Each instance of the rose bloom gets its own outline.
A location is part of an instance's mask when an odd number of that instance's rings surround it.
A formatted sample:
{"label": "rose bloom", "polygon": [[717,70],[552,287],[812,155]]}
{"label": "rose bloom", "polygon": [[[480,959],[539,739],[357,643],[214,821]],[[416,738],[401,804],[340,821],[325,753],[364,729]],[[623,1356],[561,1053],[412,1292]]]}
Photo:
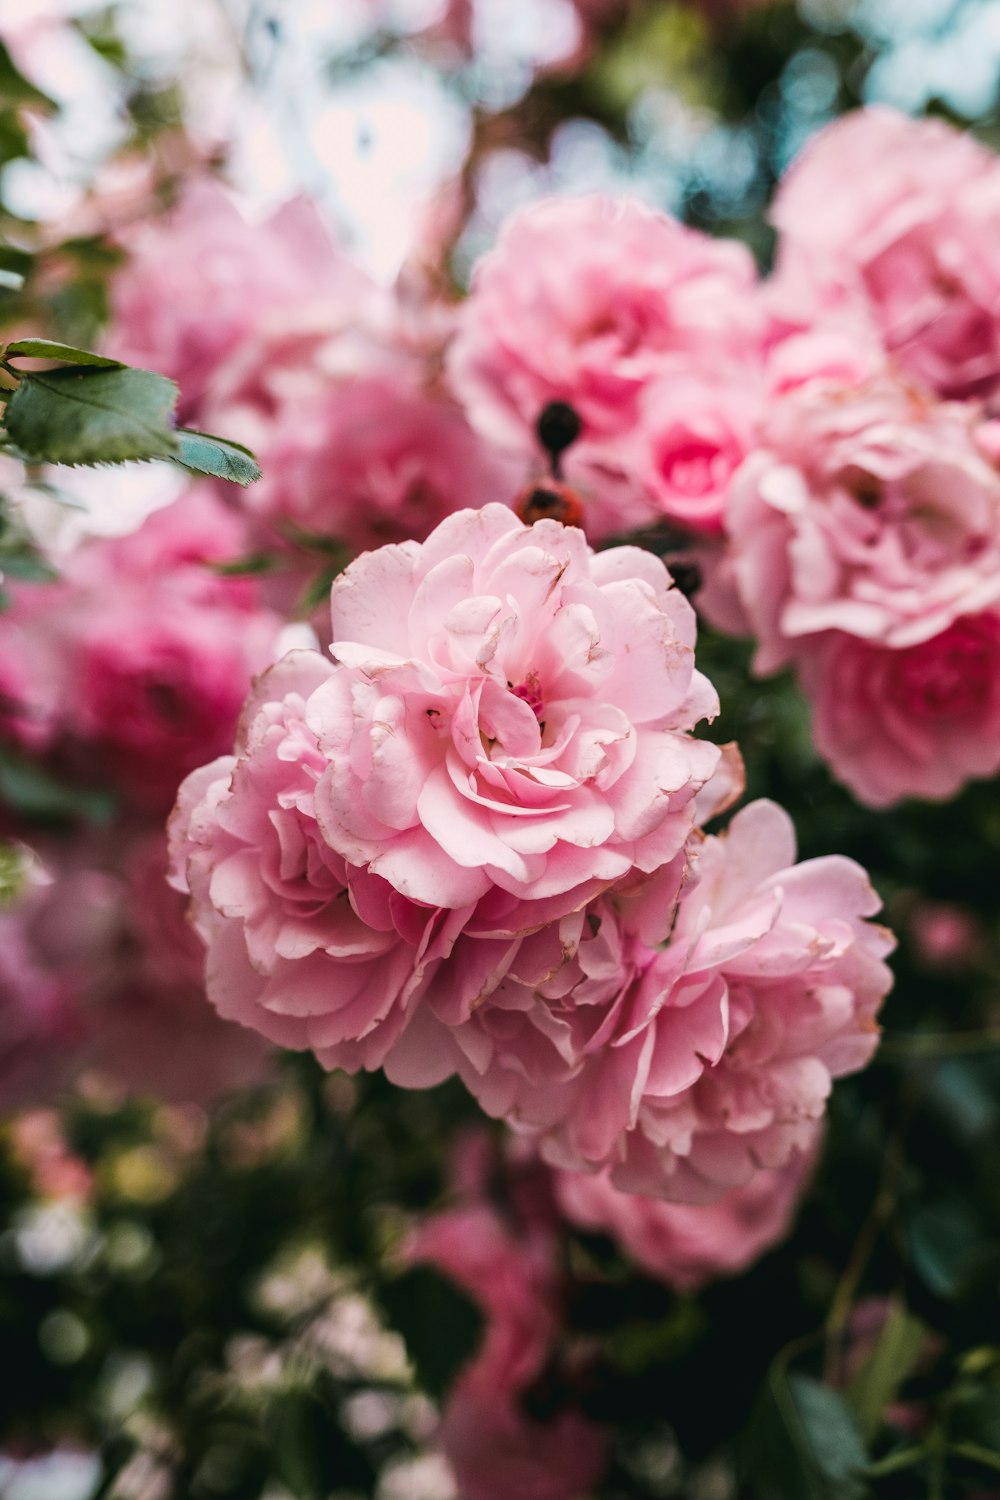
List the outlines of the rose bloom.
{"label": "rose bloom", "polygon": [[552,1243],[528,1227],[517,1236],[490,1206],[472,1203],[433,1217],[415,1230],[404,1250],[408,1262],[430,1262],[455,1281],[480,1307],[486,1320],[482,1344],[446,1396],[437,1439],[456,1474],[461,1494],[469,1500],[585,1500],[608,1464],[607,1437],[569,1402],[544,1419],[532,1416],[522,1400],[550,1357],[559,1327],[558,1287]]}
{"label": "rose bloom", "polygon": [[877,1043],[876,1013],[892,979],[883,959],[893,946],[889,934],[865,921],[880,905],[861,868],[847,859],[831,856],[797,865],[791,820],[772,803],[757,802],[735,815],[725,836],[692,839],[689,851],[648,879],[636,879],[494,954],[494,964],[470,999],[457,978],[477,935],[473,919],[386,1066],[390,1076],[409,1083],[433,1064],[438,1079],[455,1069],[486,1110],[538,1142],[546,1161],[575,1170],[608,1171],[615,1188],[683,1202],[708,1203],[812,1147],[833,1079],[865,1066]]}
{"label": "rose bloom", "polygon": [[556,1192],[559,1205],[569,1221],[587,1230],[608,1234],[646,1273],[681,1290],[694,1290],[716,1278],[741,1273],[786,1237],[815,1159],[815,1148],[795,1152],[782,1168],[759,1171],[747,1185],[732,1188],[714,1203],[696,1205],[668,1202],[617,1190],[606,1175],[565,1172],[556,1174]]}
{"label": "rose bloom", "polygon": [[348,864],[327,842],[317,816],[316,787],[328,764],[308,719],[310,699],[337,670],[318,653],[293,652],[260,679],[244,710],[235,756],[226,756],[190,775],[182,786],[171,824],[171,881],[190,896],[192,921],[207,949],[206,985],[209,999],[223,1017],[251,1027],[281,1046],[313,1050],[327,1067],[377,1068],[402,1027],[425,970],[449,950],[465,913],[436,911],[404,900],[382,878]]}
{"label": "rose bloom", "polygon": [[61,772],[86,783],[110,781],[133,806],[155,815],[167,812],[183,774],[228,745],[252,674],[262,669],[277,652],[282,620],[259,605],[257,585],[249,578],[221,576],[216,567],[246,551],[241,524],[203,487],[151,516],[139,530],[121,538],[87,540],[65,559],[57,582],[11,584],[11,607],[0,616],[0,733],[17,744],[44,751]]}
{"label": "rose bloom", "polygon": [[493,505],[446,519],[423,544],[409,542],[363,555],[339,576],[332,589],[333,654],[340,668],[312,694],[306,715],[328,764],[315,788],[315,811],[327,843],[350,864],[366,868],[414,901],[442,907],[467,907],[497,887],[526,902],[562,895],[591,881],[612,882],[636,867],[652,870],[679,851],[692,824],[694,796],[714,771],[720,751],[688,733],[697,720],[716,711],[715,691],[694,668],[695,615],[659,561],[639,549],[621,547],[594,554],[580,532],[547,520],[527,528],[505,506]]}
{"label": "rose bloom", "polygon": [[108,353],[126,362],[158,370],[181,384],[180,420],[183,425],[200,416],[199,408],[217,368],[250,334],[267,324],[309,311],[314,320],[328,319],[336,308],[341,321],[375,294],[367,278],[334,245],[314,206],[303,198],[290,201],[262,224],[246,221],[232,198],[216,180],[197,179],[187,185],[182,198],[165,218],[145,221],[122,233],[128,260],[111,282],[112,322],[107,339]]}
{"label": "rose bloom", "polygon": [[[929,403],[911,388],[886,376],[855,388],[808,380],[772,402],[762,425],[761,444],[732,479],[727,502],[728,555],[722,576],[703,598],[710,617],[727,628],[742,622],[758,643],[754,668],[763,675],[793,660],[803,638],[827,631],[843,632],[875,645],[904,649],[931,640],[960,616],[980,612],[1000,599],[1000,476],[981,454],[972,420],[962,407]],[[735,600],[718,600],[728,590]]]}
{"label": "rose bloom", "polygon": [[392,541],[421,540],[445,517],[460,508],[515,498],[522,476],[519,467],[493,452],[469,425],[460,409],[451,401],[421,387],[415,363],[359,353],[359,371],[352,377],[322,370],[322,359],[314,361],[314,379],[303,381],[301,357],[282,341],[281,349],[296,363],[286,386],[277,367],[263,351],[264,371],[241,360],[246,385],[234,367],[215,391],[211,424],[255,449],[265,477],[241,498],[241,507],[254,519],[258,544],[270,549],[294,546],[298,534],[338,541],[354,554]]}
{"label": "rose bloom", "polygon": [[[286,1046],[312,1047],[327,1066],[379,1067],[433,987],[460,1021],[520,935],[575,913],[608,881],[674,853],[693,823],[695,794],[719,761],[718,749],[690,738],[683,728],[715,703],[710,687],[693,669],[693,613],[657,560],[630,548],[594,556],[579,534],[547,521],[528,529],[502,506],[454,516],[423,545],[408,543],[365,555],[340,576],[332,592],[335,666],[317,653],[292,653],[259,680],[244,710],[235,753],[192,774],[182,787],[172,824],[173,882],[191,895],[192,918],[208,948],[207,993],[218,1010]],[[420,1056],[420,1026],[407,1046],[407,1082],[420,1087],[436,1062]],[[463,930],[471,935],[453,964],[452,949]]]}
{"label": "rose bloom", "polygon": [[[46,841],[41,851],[43,878],[0,914],[2,929],[0,1059],[15,1053],[21,1058],[16,1089],[5,1066],[0,1087],[3,1103],[48,1103],[79,1072],[94,1070],[129,1091],[199,1102],[260,1079],[269,1053],[260,1038],[222,1024],[204,1001],[201,946],[184,918],[184,901],[166,885],[166,846],[161,832],[121,823],[99,832],[90,827],[79,834]],[[32,1016],[30,1035],[16,1018]]]}
{"label": "rose bloom", "polygon": [[533,428],[542,409],[553,399],[570,403],[582,420],[581,448],[570,451],[571,461],[589,445],[626,432],[633,423],[640,394],[650,381],[671,370],[685,370],[695,361],[718,374],[725,366],[755,357],[762,329],[753,259],[742,245],[714,240],[632,200],[590,195],[544,200],[519,211],[507,222],[496,248],[477,265],[448,361],[453,387],[477,426],[496,443],[538,454]]}
{"label": "rose bloom", "polygon": [[727,385],[709,377],[684,374],[666,378],[651,385],[643,396],[634,440],[636,454],[630,469],[644,485],[655,505],[654,519],[668,518],[700,532],[717,533],[722,529],[730,480],[752,447],[761,392],[750,378]]}
{"label": "rose bloom", "polygon": [[883,808],[910,796],[936,800],[952,798],[968,779],[991,777],[1000,769],[1000,612],[990,611],[958,618],[937,636],[896,651],[835,631],[803,644],[798,663],[800,679],[813,708],[813,732],[816,746],[837,777],[866,805]]}
{"label": "rose bloom", "polygon": [[817,308],[832,307],[848,314],[858,309],[872,319],[894,359],[908,374],[942,397],[965,398],[993,391],[1000,373],[1000,271],[993,251],[1000,225],[1000,169],[993,151],[940,120],[915,120],[879,105],[844,116],[813,137],[780,186],[771,213],[779,234],[776,287],[784,289],[784,311],[789,323],[809,323]]}

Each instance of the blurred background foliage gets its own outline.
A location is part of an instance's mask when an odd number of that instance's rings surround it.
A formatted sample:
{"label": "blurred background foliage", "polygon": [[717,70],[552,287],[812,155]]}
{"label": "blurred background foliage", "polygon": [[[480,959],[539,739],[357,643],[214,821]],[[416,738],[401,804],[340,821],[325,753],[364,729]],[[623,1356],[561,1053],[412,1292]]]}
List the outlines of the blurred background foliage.
{"label": "blurred background foliage", "polygon": [[[265,194],[310,191],[377,274],[394,275],[437,185],[459,184],[442,231],[457,285],[513,206],[553,188],[625,188],[712,231],[742,236],[768,264],[767,204],[777,176],[813,130],[864,100],[943,114],[998,144],[1000,9],[993,0],[824,0],[713,7],[642,0],[603,8],[587,45],[559,52],[557,6],[534,0],[487,5],[471,52],[434,30],[435,4],[281,4],[69,7],[54,64],[43,24],[15,3],[0,3],[0,307],[5,324],[85,341],[99,336],[114,250],[86,192],[112,162],[150,162],[166,199],[193,159],[205,157]],[[394,1257],[409,1221],[446,1195],[451,1143],[479,1114],[458,1088],[403,1094],[379,1078],[325,1077],[310,1059],[287,1058],[273,1081],[215,1110],[130,1099],[87,1079],[63,1108],[8,1120],[0,1134],[0,1303],[5,1371],[0,1409],[0,1495],[13,1500],[327,1500],[443,1500],[448,1482],[429,1449],[435,1403],[479,1337],[476,1309],[431,1272],[401,1274]],[[872,815],[833,783],[811,748],[802,702],[789,681],[752,682],[747,648],[705,633],[699,662],[721,691],[720,738],[740,740],[752,795],[772,795],[792,812],[804,857],[838,850],[869,869],[901,940],[883,1047],[867,1073],[836,1087],[823,1164],[791,1238],[745,1275],[689,1296],[642,1278],[599,1238],[567,1239],[568,1321],[592,1348],[584,1409],[615,1427],[619,1450],[599,1500],[854,1500],[1000,1496],[1000,912],[1000,792],[975,785],[950,804]],[[0,790],[10,814],[62,827],[102,818],[102,804],[3,763]],[[860,1366],[844,1367],[861,1308],[881,1309]],[[28,565],[4,534],[4,571]],[[0,895],[17,881],[1,866]]]}

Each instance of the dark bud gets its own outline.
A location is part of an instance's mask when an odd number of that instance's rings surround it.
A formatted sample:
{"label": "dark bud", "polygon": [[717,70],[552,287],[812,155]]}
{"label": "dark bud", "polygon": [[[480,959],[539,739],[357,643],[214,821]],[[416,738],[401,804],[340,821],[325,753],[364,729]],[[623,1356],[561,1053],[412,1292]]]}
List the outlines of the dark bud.
{"label": "dark bud", "polygon": [[561,477],[561,456],[579,437],[582,425],[579,415],[570,404],[559,400],[550,402],[542,409],[536,424],[536,433],[541,446],[549,455],[553,475],[557,478]]}
{"label": "dark bud", "polygon": [[673,561],[668,558],[667,563],[675,588],[690,600],[700,590],[703,581],[701,570],[697,563],[689,561]]}
{"label": "dark bud", "polygon": [[539,485],[529,486],[521,495],[515,505],[515,512],[528,526],[541,519],[553,519],[566,526],[583,527],[584,511],[583,504],[574,490],[560,481],[552,480]]}

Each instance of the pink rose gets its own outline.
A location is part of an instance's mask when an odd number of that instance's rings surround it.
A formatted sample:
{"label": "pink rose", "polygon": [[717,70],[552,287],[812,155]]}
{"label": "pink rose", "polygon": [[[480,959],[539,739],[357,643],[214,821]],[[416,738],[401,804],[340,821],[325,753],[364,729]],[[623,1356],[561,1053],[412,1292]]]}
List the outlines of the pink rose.
{"label": "pink rose", "polygon": [[425,968],[449,948],[464,914],[420,908],[400,897],[382,878],[348,866],[327,842],[316,816],[316,787],[328,764],[307,721],[311,697],[337,670],[317,652],[290,653],[259,681],[244,711],[236,757],[227,756],[191,774],[182,787],[171,823],[172,882],[191,897],[192,920],[207,948],[206,992],[221,1016],[251,1027],[282,1046],[314,1050],[327,1067],[377,1067],[401,1028]]}
{"label": "pink rose", "polygon": [[220,397],[220,408],[212,413],[213,425],[253,445],[264,470],[264,479],[250,490],[241,504],[259,522],[262,545],[287,547],[299,532],[339,541],[353,553],[394,541],[424,538],[444,517],[461,508],[514,499],[522,476],[517,467],[493,453],[470,427],[457,405],[423,389],[406,363],[384,361],[350,379],[317,373],[314,382],[302,389],[295,381],[283,392],[273,365],[266,373],[252,372],[253,386],[267,378],[276,382],[266,404],[235,384]]}
{"label": "pink rose", "polygon": [[287,203],[262,225],[247,222],[224,187],[209,178],[188,183],[182,198],[165,220],[144,221],[124,234],[129,259],[112,282],[112,327],[107,340],[109,352],[121,360],[166,373],[181,385],[180,421],[191,422],[218,367],[246,337],[271,320],[277,321],[310,308],[315,319],[328,316],[332,305],[345,311],[372,295],[368,280],[335,246],[312,204],[303,198]]}
{"label": "pink rose", "polygon": [[[758,801],[734,816],[727,835],[692,840],[687,877],[682,856],[647,880],[636,879],[509,947],[462,1012],[444,971],[386,1068],[405,1083],[414,1055],[448,1059],[486,1110],[539,1142],[547,1161],[576,1170],[608,1170],[616,1188],[684,1202],[707,1203],[811,1147],[834,1078],[865,1066],[877,1042],[875,1015],[892,979],[883,961],[893,944],[887,933],[865,922],[879,904],[861,868],[836,856],[795,865],[794,834],[788,817],[772,803]],[[455,971],[473,942],[474,921],[456,947],[450,966]]]}
{"label": "pink rose", "polygon": [[336,581],[332,589],[333,652],[340,668],[310,696],[306,718],[328,763],[315,788],[316,816],[327,843],[349,863],[367,868],[411,900],[444,907],[470,906],[496,886],[525,901],[560,896],[592,880],[615,881],[636,866],[649,871],[673,857],[691,829],[693,797],[718,764],[718,748],[691,738],[690,727],[716,709],[715,693],[694,667],[695,615],[656,558],[634,548],[616,548],[594,555],[580,532],[546,520],[527,528],[504,506],[493,505],[446,519],[425,542],[386,547],[357,559]]}
{"label": "pink rose", "polygon": [[[258,1038],[221,1024],[203,998],[201,946],[184,919],[183,900],[166,885],[166,849],[162,833],[149,834],[123,823],[99,833],[90,828],[75,836],[47,842],[43,848],[45,878],[1,915],[0,994],[33,1018],[30,1034],[15,1024],[15,1013],[4,1008],[1,1052],[16,1046],[22,1058],[15,1098],[35,1103],[51,1100],[75,1073],[95,1069],[130,1091],[199,1102],[260,1079],[269,1053]],[[11,1090],[3,1085],[4,1103],[11,1103]],[[8,996],[7,980],[16,974],[16,983]]]}
{"label": "pink rose", "polygon": [[804,645],[798,667],[804,689],[812,704],[815,745],[835,773],[867,806],[886,807],[910,795],[939,801],[952,797],[968,779],[993,776],[1000,767],[1000,612],[991,611],[959,617],[938,635],[896,651],[834,631]]}
{"label": "pink rose", "polygon": [[596,1176],[578,1172],[560,1172],[556,1178],[557,1201],[569,1220],[581,1227],[610,1235],[645,1272],[682,1290],[692,1290],[715,1278],[741,1273],[786,1236],[815,1159],[815,1149],[794,1153],[782,1168],[759,1171],[747,1185],[731,1188],[714,1203],[696,1205],[670,1202],[618,1191],[605,1174]]}
{"label": "pink rose", "polygon": [[[800,640],[827,631],[844,631],[874,645],[913,647],[938,634],[960,616],[985,609],[1000,599],[1000,478],[980,452],[970,416],[959,406],[930,404],[911,389],[886,377],[860,387],[840,388],[809,381],[772,402],[763,425],[760,449],[747,460],[731,484],[726,514],[729,543],[726,577],[758,645],[754,668],[761,673],[773,671],[795,658]],[[709,592],[705,600],[711,617],[732,624],[731,615]]]}
{"label": "pink rose", "polygon": [[[613,531],[614,484],[630,477],[620,441],[634,425],[640,397],[649,384],[664,375],[708,375],[715,379],[757,359],[763,328],[752,258],[741,245],[713,240],[633,200],[591,196],[547,199],[515,213],[503,230],[497,248],[477,265],[448,361],[453,388],[477,426],[493,441],[540,460],[534,424],[550,401],[568,402],[581,418],[582,434],[566,456],[567,477],[595,490],[595,534]],[[622,525],[639,524],[636,516],[626,514]]]}
{"label": "pink rose", "polygon": [[991,150],[940,120],[914,120],[882,105],[850,113],[815,136],[784,179],[773,203],[772,218],[780,233],[776,287],[788,286],[784,301],[789,322],[809,322],[816,307],[836,305],[847,315],[857,310],[872,318],[889,350],[902,369],[941,396],[963,398],[992,391],[1000,374],[1000,275],[994,250],[1000,223],[1000,168]]}
{"label": "pink rose", "polygon": [[407,1262],[429,1262],[442,1271],[481,1307],[487,1321],[472,1373],[473,1384],[481,1384],[486,1369],[496,1382],[498,1394],[519,1392],[540,1376],[557,1326],[557,1286],[550,1246],[543,1235],[524,1233],[517,1237],[504,1225],[496,1211],[483,1200],[430,1217],[411,1234],[403,1251]]}
{"label": "pink rose", "polygon": [[184,774],[228,745],[252,674],[267,665],[277,649],[281,618],[259,606],[257,586],[251,579],[222,576],[214,567],[246,550],[240,525],[205,488],[152,515],[138,531],[117,539],[91,539],[67,557],[58,582],[13,584],[11,608],[0,615],[0,726],[8,738],[32,748],[45,748],[64,772],[84,781],[110,780],[134,806],[155,814],[165,813]]}
{"label": "pink rose", "polygon": [[492,1387],[478,1381],[475,1387],[460,1380],[447,1401],[437,1438],[456,1475],[463,1500],[589,1500],[609,1463],[608,1438],[571,1405],[542,1420],[526,1413],[516,1402],[506,1399]]}
{"label": "pink rose", "polygon": [[686,375],[665,378],[650,386],[641,400],[638,426],[634,439],[637,451],[633,469],[655,503],[655,519],[665,517],[702,532],[717,533],[722,529],[729,482],[752,446],[760,392],[749,378],[726,385],[714,377]]}

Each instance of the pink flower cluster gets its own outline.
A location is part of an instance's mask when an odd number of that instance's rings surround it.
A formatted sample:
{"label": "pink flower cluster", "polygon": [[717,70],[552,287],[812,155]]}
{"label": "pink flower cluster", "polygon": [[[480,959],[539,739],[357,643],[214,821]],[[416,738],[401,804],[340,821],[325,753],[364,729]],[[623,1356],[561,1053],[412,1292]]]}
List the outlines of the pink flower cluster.
{"label": "pink flower cluster", "polygon": [[941,122],[912,120],[877,107],[838,120],[811,143],[779,189],[772,214],[779,233],[777,271],[766,292],[774,321],[767,375],[769,386],[754,449],[730,485],[725,514],[726,551],[714,564],[705,606],[713,621],[755,636],[759,673],[792,665],[813,708],[815,744],[837,775],[867,804],[886,807],[906,796],[948,799],[969,779],[1000,770],[1000,479],[994,410],[1000,375],[1000,285],[990,247],[1000,224],[1000,165],[990,151]]}
{"label": "pink flower cluster", "polygon": [[[774,275],[762,282],[745,246],[709,237],[637,202],[594,194],[538,201],[516,212],[473,273],[469,296],[455,305],[425,265],[410,262],[396,287],[383,290],[351,264],[303,202],[252,228],[220,188],[195,183],[165,223],[130,233],[131,262],[116,277],[114,350],[183,376],[186,421],[231,434],[259,451],[266,478],[241,500],[252,546],[282,556],[291,577],[269,594],[285,608],[304,581],[363,549],[426,537],[456,510],[514,500],[553,465],[581,494],[586,534],[596,541],[657,524],[694,548],[707,583],[702,607],[715,625],[755,636],[758,673],[792,667],[813,707],[815,745],[837,775],[866,803],[885,807],[909,795],[940,799],[1000,767],[998,676],[1000,444],[1000,284],[990,249],[1000,217],[1000,166],[987,148],[939,121],[913,121],[882,107],[850,114],[816,136],[781,184],[772,210],[779,241]],[[554,402],[573,410],[580,432],[561,454],[543,453],[538,422]],[[8,698],[22,690],[6,663],[0,669]]]}
{"label": "pink flower cluster", "polygon": [[3,826],[35,845],[37,875],[0,914],[0,1106],[50,1099],[81,1069],[94,1068],[132,1089],[198,1099],[258,1076],[266,1050],[260,1038],[225,1027],[204,1002],[201,948],[184,919],[184,903],[166,884],[166,849],[162,823],[182,777],[212,751],[229,745],[251,678],[281,652],[284,621],[262,605],[255,581],[223,571],[246,551],[244,528],[209,489],[199,489],[152,515],[139,529],[121,537],[88,539],[67,556],[55,581],[10,581],[10,604],[0,615],[0,747],[17,760],[30,754],[42,775],[65,789],[66,818],[78,792],[84,809],[95,791],[115,801],[105,825],[41,832],[5,808]]}
{"label": "pink flower cluster", "polygon": [[289,655],[258,683],[244,711],[236,752],[191,774],[173,817],[174,882],[191,893],[192,918],[207,946],[207,993],[219,1011],[287,1046],[312,1048],[328,1066],[384,1068],[395,1082],[423,1087],[457,1072],[486,1109],[538,1143],[549,1161],[587,1171],[609,1170],[616,1186],[673,1199],[709,1202],[811,1147],[833,1078],[865,1065],[876,1043],[875,1013],[889,985],[887,936],[866,921],[879,904],[859,867],[837,857],[797,865],[789,820],[769,803],[738,814],[727,837],[704,838],[695,821],[713,814],[733,777],[729,761],[710,790],[720,751],[689,732],[716,705],[713,690],[694,668],[694,615],[659,561],[631,547],[592,553],[581,533],[546,520],[527,528],[502,506],[457,513],[421,543],[385,547],[354,562],[332,588],[332,662],[311,652]]}
{"label": "pink flower cluster", "polygon": [[196,1102],[259,1080],[265,1069],[269,1051],[260,1037],[225,1025],[205,1003],[201,946],[185,921],[183,900],[166,885],[166,853],[162,832],[133,823],[116,825],[102,835],[90,829],[58,838],[51,836],[41,845],[39,875],[0,916],[0,1110],[53,1100],[77,1076],[87,1070],[131,1091]]}
{"label": "pink flower cluster", "polygon": [[554,1184],[558,1205],[568,1221],[584,1229],[606,1234],[647,1274],[681,1290],[695,1290],[711,1280],[741,1272],[787,1236],[817,1152],[811,1149],[793,1154],[782,1168],[760,1170],[748,1184],[731,1188],[720,1198],[708,1204],[677,1203],[619,1191],[607,1176],[565,1171],[558,1173]]}
{"label": "pink flower cluster", "polygon": [[454,1282],[475,1304],[485,1319],[479,1344],[445,1398],[436,1439],[455,1472],[460,1493],[472,1500],[509,1500],[528,1494],[538,1500],[583,1500],[608,1466],[607,1434],[584,1417],[580,1398],[621,1377],[600,1367],[594,1345],[573,1336],[567,1306],[600,1283],[588,1261],[569,1252],[580,1230],[610,1235],[642,1271],[680,1290],[692,1290],[715,1278],[739,1272],[784,1237],[815,1160],[817,1142],[778,1171],[761,1171],[749,1187],[735,1189],[708,1206],[671,1203],[621,1192],[606,1177],[548,1170],[518,1142],[492,1143],[483,1131],[460,1136],[452,1159],[450,1205],[417,1222],[404,1239],[401,1256],[406,1265],[428,1264]]}
{"label": "pink flower cluster", "polygon": [[512,216],[496,248],[478,264],[449,354],[451,385],[478,428],[493,442],[541,463],[534,426],[549,401],[567,402],[581,418],[582,433],[566,457],[567,474],[587,496],[587,533],[599,538],[666,517],[698,531],[716,532],[721,524],[727,480],[750,446],[760,393],[760,367],[766,326],[752,258],[743,246],[710,238],[634,201],[592,195],[543,201]]}
{"label": "pink flower cluster", "polygon": [[520,469],[480,440],[434,374],[453,320],[450,308],[411,273],[391,293],[375,285],[329,237],[315,209],[302,199],[291,202],[264,224],[251,225],[219,186],[196,180],[167,219],[134,231],[128,242],[131,257],[114,282],[114,323],[108,347],[118,357],[162,370],[181,382],[183,422],[233,438],[255,449],[265,478],[240,498],[254,545],[284,557],[298,579],[335,547],[349,554],[390,541],[424,537],[441,519],[462,506],[512,499],[520,478]]}
{"label": "pink flower cluster", "polygon": [[87,540],[64,560],[57,581],[10,584],[11,605],[0,614],[0,738],[44,757],[61,774],[86,785],[110,785],[134,809],[161,817],[168,811],[182,775],[228,744],[251,676],[272,661],[285,622],[261,604],[254,581],[218,571],[245,551],[244,527],[204,488],[153,514],[138,530],[120,538]]}
{"label": "pink flower cluster", "polygon": [[779,246],[774,276],[761,283],[744,248],[710,239],[638,204],[594,195],[543,201],[517,212],[475,271],[446,359],[452,390],[484,437],[542,471],[538,419],[553,401],[572,407],[581,433],[557,461],[583,497],[586,530],[596,539],[659,522],[692,539],[708,584],[702,604],[713,624],[756,638],[758,673],[793,667],[813,707],[817,749],[861,800],[882,807],[909,795],[950,798],[967,779],[1000,769],[1000,700],[998,696],[1000,287],[990,250],[1000,218],[1000,164],[988,149],[946,125],[874,107],[843,118],[812,141],[780,187],[773,208]]}

